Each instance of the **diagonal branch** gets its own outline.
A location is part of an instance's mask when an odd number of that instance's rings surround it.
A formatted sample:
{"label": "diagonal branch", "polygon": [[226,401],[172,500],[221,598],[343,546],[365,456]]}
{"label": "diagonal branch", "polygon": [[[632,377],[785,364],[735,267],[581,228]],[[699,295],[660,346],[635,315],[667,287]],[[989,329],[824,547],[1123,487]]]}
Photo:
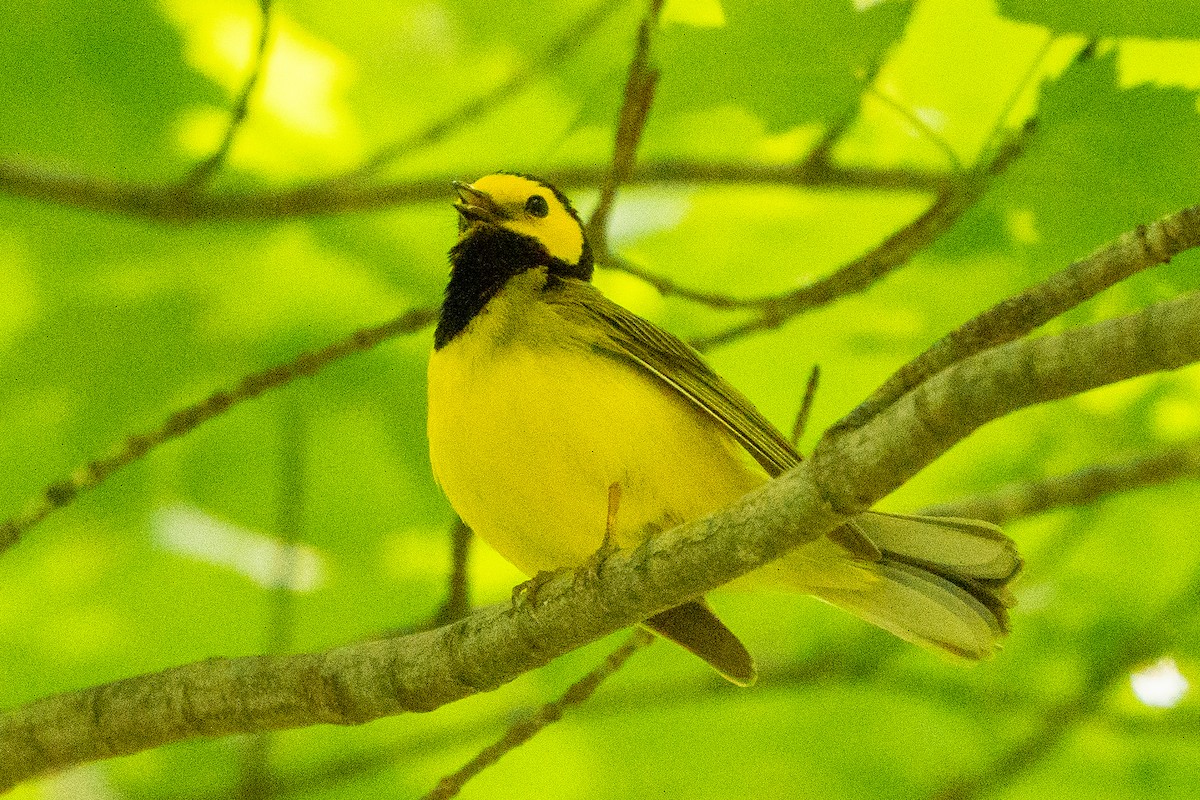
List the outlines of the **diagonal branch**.
{"label": "diagonal branch", "polygon": [[1179,253],[1200,245],[1200,204],[1176,212],[1126,234],[1020,294],[1005,300],[961,326],[896,372],[864,402],[839,423],[839,427],[852,428],[864,425],[875,415],[926,379],[958,361],[988,348],[1018,339],[1049,321],[1135,273],[1166,262]]}
{"label": "diagonal branch", "polygon": [[750,333],[776,328],[793,317],[851,294],[863,291],[909,261],[916,254],[949,230],[985,191],[992,177],[1004,170],[1021,151],[1031,129],[1026,129],[1025,134],[1014,139],[991,162],[965,174],[949,188],[944,190],[930,207],[915,220],[894,234],[874,249],[819,280],[788,293],[754,300],[756,315],[719,333],[695,339],[691,342],[697,349],[704,350],[727,343]]}
{"label": "diagonal branch", "polygon": [[347,338],[318,350],[304,353],[292,361],[246,376],[231,390],[219,391],[202,401],[172,414],[156,429],[131,436],[110,455],[96,459],[46,488],[40,497],[31,502],[25,511],[0,523],[0,553],[15,545],[24,534],[56,510],[70,504],[81,492],[95,488],[114,474],[140,459],[159,446],[182,436],[239,404],[305,376],[314,375],[336,360],[374,347],[390,338],[419,330],[432,322],[437,313],[435,308],[417,308],[381,325],[357,331]]}
{"label": "diagonal branch", "polygon": [[[839,478],[823,485],[824,495],[834,509],[847,513],[860,512],[899,486],[977,428],[1021,408],[1063,398],[1151,372],[1177,369],[1200,359],[1200,297],[1199,290],[1148,307],[1141,312],[1066,331],[1059,335],[1011,342],[957,362],[897,400],[859,429],[836,426],[827,432],[813,453],[813,460],[838,467],[818,470],[821,475]],[[880,441],[890,441],[881,451]],[[1200,213],[1194,223],[1200,229]]]}
{"label": "diagonal branch", "polygon": [[[393,161],[416,150],[433,145],[466,123],[476,120],[489,111],[523,91],[544,72],[573,55],[575,51],[589,40],[598,28],[624,4],[627,0],[601,0],[554,40],[541,55],[489,92],[448,113],[425,128],[397,142],[385,146],[363,164],[345,175],[321,182],[332,187],[364,181],[377,174]],[[442,186],[450,185],[448,180]]]}
{"label": "diagonal branch", "polygon": [[472,694],[493,689],[573,649],[724,584],[833,529],[850,515],[871,505],[981,425],[1013,411],[1137,375],[1176,368],[1200,360],[1200,291],[1121,318],[991,350],[956,364],[895,403],[860,430],[827,433],[813,457],[719,512],[651,538],[632,551],[618,551],[587,574],[566,570],[548,579],[539,589],[537,600],[479,610],[453,625],[410,636],[356,643],[321,653],[214,659],[38,700],[0,715],[0,791],[29,778],[79,763],[131,753],[190,738],[290,728],[320,723],[357,724],[407,711],[429,711]]}
{"label": "diagonal branch", "polygon": [[621,646],[611,653],[601,664],[575,683],[558,699],[542,706],[534,715],[511,726],[500,740],[485,748],[460,769],[442,779],[432,791],[423,796],[422,800],[447,800],[458,795],[465,784],[483,770],[495,763],[504,755],[528,741],[551,724],[558,721],[569,708],[585,703],[601,684],[620,669],[632,655],[654,642],[655,637],[643,628],[638,628]]}

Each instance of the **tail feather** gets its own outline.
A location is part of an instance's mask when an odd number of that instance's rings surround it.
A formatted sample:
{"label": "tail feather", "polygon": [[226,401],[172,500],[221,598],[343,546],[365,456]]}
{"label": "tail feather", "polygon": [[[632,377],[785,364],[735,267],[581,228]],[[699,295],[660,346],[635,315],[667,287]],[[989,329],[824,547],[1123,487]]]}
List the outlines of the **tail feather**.
{"label": "tail feather", "polygon": [[739,639],[721,621],[702,598],[664,611],[644,621],[643,625],[658,634],[678,644],[704,660],[725,678],[739,686],[750,686],[756,681],[756,671],[752,658]]}
{"label": "tail feather", "polygon": [[994,652],[998,640],[1006,631],[1006,619],[984,605],[968,591],[934,574],[903,563],[883,561],[870,566],[876,580],[861,589],[821,588],[816,595],[907,641],[944,650],[958,656],[975,660],[986,658]]}
{"label": "tail feather", "polygon": [[1011,540],[995,525],[982,521],[950,517],[919,517],[877,512],[870,512],[856,517],[849,523],[887,555],[892,555],[910,563],[927,565],[940,574],[977,581],[1008,581],[1020,567],[1021,561]]}
{"label": "tail feather", "polygon": [[[955,518],[920,517],[868,512],[846,524],[852,534],[842,533],[826,543],[802,547],[783,561],[795,569],[795,582],[820,597],[908,641],[935,647],[972,660],[990,656],[1008,629],[1008,611],[1015,603],[1008,586],[1023,564],[1013,542],[995,526],[985,522]],[[825,580],[816,576],[832,574],[829,563],[840,561],[845,565],[853,564],[860,580]],[[879,553],[877,558],[862,557],[872,549],[862,545],[847,549],[844,542],[862,537]]]}

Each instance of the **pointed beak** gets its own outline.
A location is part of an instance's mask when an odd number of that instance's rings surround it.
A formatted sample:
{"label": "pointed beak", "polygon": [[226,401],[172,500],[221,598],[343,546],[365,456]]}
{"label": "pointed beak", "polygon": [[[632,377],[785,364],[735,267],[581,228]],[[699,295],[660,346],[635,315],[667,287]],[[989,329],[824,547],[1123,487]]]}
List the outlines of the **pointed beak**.
{"label": "pointed beak", "polygon": [[454,181],[453,185],[459,196],[459,201],[454,203],[455,208],[462,218],[462,224],[468,224],[472,222],[497,223],[510,218],[509,214],[486,193],[475,188],[469,184]]}

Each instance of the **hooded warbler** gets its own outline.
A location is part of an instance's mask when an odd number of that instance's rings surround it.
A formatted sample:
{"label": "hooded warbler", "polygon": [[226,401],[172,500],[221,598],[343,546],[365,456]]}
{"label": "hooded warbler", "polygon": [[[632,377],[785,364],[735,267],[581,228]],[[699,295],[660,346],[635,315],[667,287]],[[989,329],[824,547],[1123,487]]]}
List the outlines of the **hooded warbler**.
{"label": "hooded warbler", "polygon": [[[428,371],[428,431],[432,470],[455,510],[472,530],[527,575],[583,564],[604,544],[632,548],[654,533],[718,510],[801,461],[796,449],[750,403],[679,339],[604,297],[590,282],[594,260],[579,216],[563,193],[539,178],[500,172],[457,187],[458,240],[450,252],[451,269]],[[781,585],[813,594],[905,639],[975,660],[989,655],[1007,629],[1007,610],[1013,602],[1006,586],[1022,566],[1014,544],[992,524],[964,519],[914,517],[868,512],[752,574],[753,582]],[[647,619],[644,626],[686,647],[736,684],[754,681],[754,661],[701,597]]]}

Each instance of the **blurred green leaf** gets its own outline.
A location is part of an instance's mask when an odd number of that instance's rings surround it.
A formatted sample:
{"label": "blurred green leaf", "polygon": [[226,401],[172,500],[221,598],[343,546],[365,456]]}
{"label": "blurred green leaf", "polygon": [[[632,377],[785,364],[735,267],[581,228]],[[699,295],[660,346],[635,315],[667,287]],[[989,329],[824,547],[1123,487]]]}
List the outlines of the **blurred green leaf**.
{"label": "blurred green leaf", "polygon": [[704,28],[675,24],[665,26],[655,50],[664,75],[658,91],[657,108],[658,113],[705,110],[728,103],[748,109],[760,118],[771,133],[806,122],[831,122],[851,112],[870,74],[903,32],[912,4],[904,0],[888,0],[857,11],[850,2],[831,0],[801,4],[772,5],[734,0],[723,3],[727,23],[720,27]]}
{"label": "blurred green leaf", "polygon": [[1200,9],[1187,0],[1076,0],[1069,2],[1061,0],[997,0],[1000,13],[1017,20],[1044,25],[1059,33],[1075,33],[1090,36],[1129,36],[1167,38],[1200,38]]}

